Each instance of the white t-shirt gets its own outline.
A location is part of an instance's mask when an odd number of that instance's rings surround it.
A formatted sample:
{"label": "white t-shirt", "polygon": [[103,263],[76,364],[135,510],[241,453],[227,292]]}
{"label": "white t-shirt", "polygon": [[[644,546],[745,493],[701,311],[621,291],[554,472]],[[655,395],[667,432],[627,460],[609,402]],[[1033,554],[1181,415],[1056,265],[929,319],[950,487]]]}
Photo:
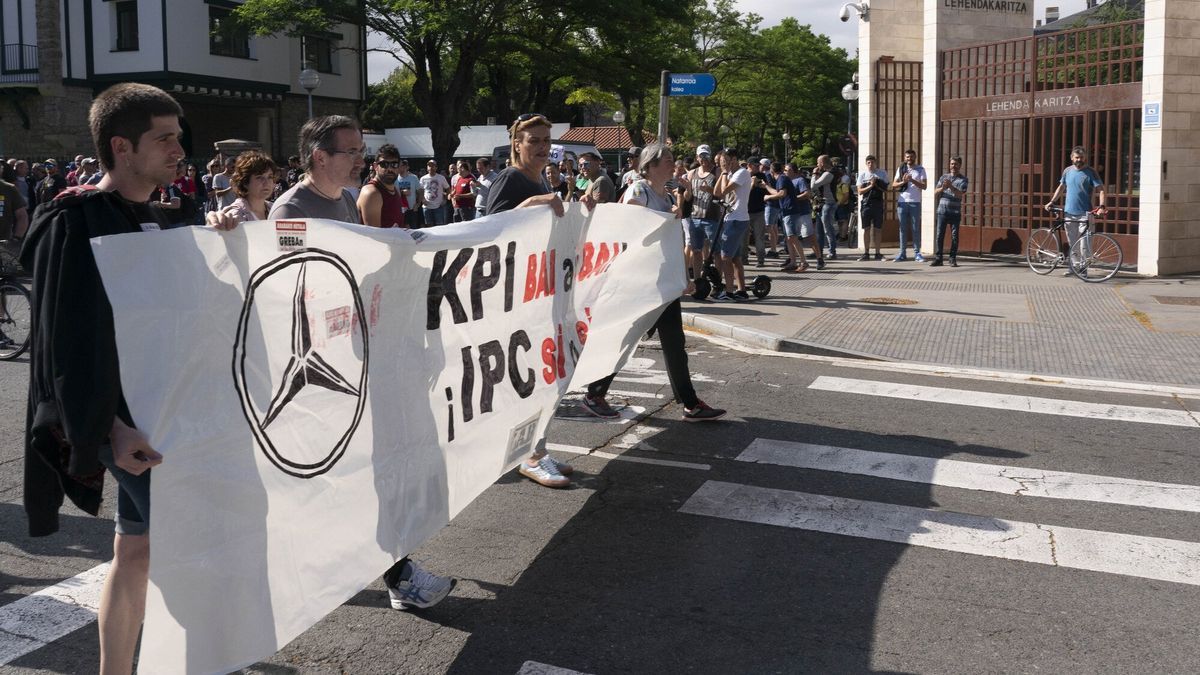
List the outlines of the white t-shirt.
{"label": "white t-shirt", "polygon": [[748,202],[749,195],[751,188],[751,174],[745,169],[740,168],[727,179],[734,185],[733,195],[729,202],[729,208],[725,217],[725,222],[736,221],[749,221]]}
{"label": "white t-shirt", "polygon": [[[916,185],[910,183],[898,194],[898,202],[903,203],[920,203],[922,196],[922,190]],[[926,170],[922,166],[916,165],[906,171],[903,164],[897,170],[898,178],[903,178],[905,173],[909,175],[915,180],[922,182],[927,182]]]}
{"label": "white t-shirt", "polygon": [[423,192],[424,207],[432,209],[439,208],[444,205],[449,187],[449,183],[445,177],[439,173],[431,175],[427,174],[420,177],[420,182]]}

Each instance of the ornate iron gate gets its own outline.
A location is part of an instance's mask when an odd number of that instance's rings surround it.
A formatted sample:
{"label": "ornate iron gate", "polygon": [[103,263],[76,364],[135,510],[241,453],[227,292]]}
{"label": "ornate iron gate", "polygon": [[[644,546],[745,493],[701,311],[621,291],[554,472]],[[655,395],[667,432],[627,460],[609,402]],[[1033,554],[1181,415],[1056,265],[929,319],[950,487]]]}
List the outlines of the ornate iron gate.
{"label": "ornate iron gate", "polygon": [[1074,145],[1087,148],[1090,163],[1105,183],[1110,213],[1096,222],[1097,229],[1115,236],[1124,250],[1126,260],[1136,260],[1138,230],[1143,22],[1132,21],[948,50],[940,53],[940,123],[938,143],[938,168],[946,167],[950,156],[961,155],[972,186],[965,207],[960,249],[983,253],[1021,253],[1030,231],[1050,222],[1042,207],[1056,187]]}

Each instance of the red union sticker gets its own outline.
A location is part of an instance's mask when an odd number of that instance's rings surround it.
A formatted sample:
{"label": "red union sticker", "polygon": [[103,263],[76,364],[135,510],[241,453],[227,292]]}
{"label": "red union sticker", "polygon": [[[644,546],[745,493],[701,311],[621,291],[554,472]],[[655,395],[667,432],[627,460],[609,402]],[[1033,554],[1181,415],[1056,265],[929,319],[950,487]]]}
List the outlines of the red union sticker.
{"label": "red union sticker", "polygon": [[302,221],[277,220],[275,226],[277,235],[278,247],[280,251],[293,251],[305,248],[306,244],[306,223]]}
{"label": "red union sticker", "polygon": [[327,336],[330,338],[350,333],[352,326],[352,311],[350,306],[345,306],[328,310],[324,314],[327,330]]}

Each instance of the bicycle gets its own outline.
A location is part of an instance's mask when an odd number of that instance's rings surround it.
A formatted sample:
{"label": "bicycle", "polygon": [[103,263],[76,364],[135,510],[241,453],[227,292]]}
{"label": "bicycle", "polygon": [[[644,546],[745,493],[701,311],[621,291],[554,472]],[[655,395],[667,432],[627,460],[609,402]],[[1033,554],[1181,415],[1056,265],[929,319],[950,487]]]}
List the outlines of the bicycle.
{"label": "bicycle", "polygon": [[0,242],[0,360],[13,360],[27,350],[32,321],[31,305],[29,292],[19,280],[21,268],[12,252],[5,247],[6,242]]}
{"label": "bicycle", "polygon": [[1052,227],[1043,227],[1031,233],[1026,245],[1026,262],[1035,273],[1042,275],[1049,274],[1060,264],[1066,263],[1070,272],[1083,281],[1091,283],[1104,282],[1117,274],[1123,261],[1123,253],[1118,243],[1110,235],[1091,231],[1090,226],[1083,230],[1064,256],[1060,231],[1065,232],[1066,222],[1064,209],[1052,206],[1049,210],[1057,215]]}

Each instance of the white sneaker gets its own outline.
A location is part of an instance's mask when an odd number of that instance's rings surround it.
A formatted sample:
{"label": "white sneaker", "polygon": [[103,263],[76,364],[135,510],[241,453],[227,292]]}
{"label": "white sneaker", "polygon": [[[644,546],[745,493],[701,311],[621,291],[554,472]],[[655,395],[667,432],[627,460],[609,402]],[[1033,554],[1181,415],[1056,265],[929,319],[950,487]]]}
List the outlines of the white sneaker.
{"label": "white sneaker", "polygon": [[563,488],[570,485],[570,480],[561,473],[558,463],[547,454],[541,458],[533,467],[523,460],[519,466],[519,473],[524,476],[543,486],[555,488]]}
{"label": "white sneaker", "polygon": [[425,609],[434,606],[443,600],[455,586],[457,582],[456,578],[438,576],[424,570],[413,561],[409,560],[404,564],[409,576],[399,581],[394,587],[388,587],[390,603],[393,609],[404,610],[411,608]]}

